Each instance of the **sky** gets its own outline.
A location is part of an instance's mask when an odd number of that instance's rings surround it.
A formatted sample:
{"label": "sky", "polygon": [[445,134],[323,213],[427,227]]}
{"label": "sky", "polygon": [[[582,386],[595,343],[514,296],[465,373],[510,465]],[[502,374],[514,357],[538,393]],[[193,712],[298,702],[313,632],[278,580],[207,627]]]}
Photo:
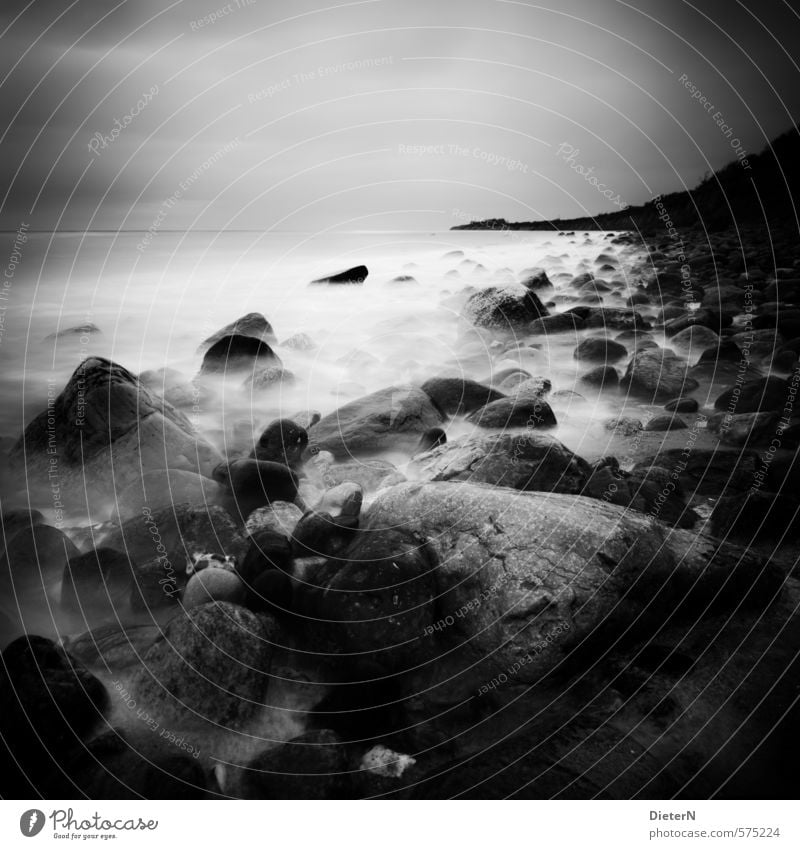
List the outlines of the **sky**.
{"label": "sky", "polygon": [[4,0],[0,12],[0,151],[0,229],[68,230],[239,229],[315,232],[331,230],[443,230],[472,219],[530,220],[596,214],[697,184],[707,172],[762,148],[800,117],[800,14],[783,0],[741,3],[736,0],[541,0],[357,0],[353,2],[222,0]]}

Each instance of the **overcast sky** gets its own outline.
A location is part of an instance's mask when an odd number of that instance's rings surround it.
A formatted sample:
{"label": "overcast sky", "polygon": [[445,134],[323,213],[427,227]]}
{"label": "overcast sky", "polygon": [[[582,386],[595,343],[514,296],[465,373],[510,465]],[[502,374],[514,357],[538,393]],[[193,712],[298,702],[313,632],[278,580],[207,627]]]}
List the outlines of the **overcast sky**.
{"label": "overcast sky", "polygon": [[787,2],[647,0],[531,0],[366,0],[347,3],[196,0],[116,0],[3,0],[0,50],[3,229],[16,229],[22,220],[35,229],[146,229],[156,220],[164,228],[442,230],[469,218],[496,217],[518,220],[596,213],[618,208],[574,168],[590,168],[618,202],[633,204],[699,181],[706,172],[735,158],[734,139],[747,151],[757,151],[800,116],[800,19]]}

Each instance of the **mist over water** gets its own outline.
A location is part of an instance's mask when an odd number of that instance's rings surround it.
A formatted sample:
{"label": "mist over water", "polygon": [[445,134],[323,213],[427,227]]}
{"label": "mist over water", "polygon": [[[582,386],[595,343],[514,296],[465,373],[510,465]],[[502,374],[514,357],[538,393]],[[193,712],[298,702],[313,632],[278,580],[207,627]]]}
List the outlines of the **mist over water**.
{"label": "mist over water", "polygon": [[[108,357],[135,373],[170,366],[192,379],[200,368],[199,343],[223,326],[250,311],[262,312],[272,324],[279,343],[275,351],[296,380],[265,390],[244,389],[238,378],[228,380],[215,400],[205,397],[188,413],[194,424],[223,450],[240,449],[273,418],[307,410],[329,413],[342,404],[388,385],[420,382],[441,373],[488,381],[492,374],[516,365],[552,381],[553,391],[574,389],[580,367],[571,356],[577,337],[570,333],[518,340],[524,351],[501,354],[489,334],[481,340],[458,316],[471,289],[519,281],[523,270],[543,266],[555,285],[556,310],[569,308],[558,296],[571,277],[585,270],[597,271],[596,258],[608,244],[605,233],[558,235],[537,232],[349,233],[308,234],[239,232],[164,232],[145,243],[143,233],[30,234],[10,292],[0,353],[3,361],[2,388],[9,402],[0,409],[0,435],[16,440],[26,423],[46,406],[48,389],[59,392],[78,364],[90,354]],[[598,436],[592,424],[613,414],[616,403],[588,396],[585,401],[557,397],[551,400],[560,424],[554,435],[574,450],[595,453]],[[311,280],[359,264],[367,264],[370,275],[362,286],[307,286]],[[298,333],[306,333],[317,347],[304,352],[280,344]],[[77,333],[47,340],[49,335],[91,323],[100,333]],[[472,428],[454,421],[448,432],[451,438]],[[609,305],[622,306],[623,298],[616,293]],[[603,335],[596,329],[580,335]]]}

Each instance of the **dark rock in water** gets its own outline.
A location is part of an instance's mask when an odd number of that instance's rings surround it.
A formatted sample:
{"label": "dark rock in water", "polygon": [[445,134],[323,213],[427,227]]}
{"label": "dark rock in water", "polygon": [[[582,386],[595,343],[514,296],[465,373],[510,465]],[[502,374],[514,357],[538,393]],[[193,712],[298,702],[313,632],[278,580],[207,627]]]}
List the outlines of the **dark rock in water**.
{"label": "dark rock in water", "polygon": [[726,327],[730,326],[732,322],[731,317],[725,313],[721,314],[705,308],[701,308],[693,312],[688,313],[683,316],[669,320],[664,326],[664,332],[667,337],[671,337],[692,326],[702,326],[710,329],[718,334]]}
{"label": "dark rock in water", "polygon": [[[560,668],[579,644],[584,652],[605,654],[614,633],[632,635],[631,622],[643,640],[652,637],[667,619],[686,613],[692,622],[711,601],[734,608],[747,596],[751,602],[773,598],[783,580],[779,570],[765,568],[763,561],[743,550],[688,531],[672,529],[643,515],[595,500],[551,493],[528,493],[463,483],[400,484],[379,497],[370,507],[344,571],[323,567],[316,582],[322,588],[308,615],[339,622],[330,626],[343,651],[368,652],[384,669],[399,672],[407,662],[415,668],[404,684],[429,718],[444,706],[477,696],[494,675],[515,688],[524,688]],[[408,548],[404,568],[391,568],[403,540]],[[398,538],[384,528],[403,528]],[[438,658],[435,665],[422,663],[429,655]]]}
{"label": "dark rock in water", "polygon": [[32,593],[40,597],[47,588],[58,582],[68,561],[79,554],[78,550],[68,537],[59,530],[49,525],[22,526],[6,543],[6,549],[0,561],[0,588],[3,596],[10,599],[17,595],[23,596]]}
{"label": "dark rock in water", "polygon": [[248,458],[221,464],[215,469],[214,477],[227,488],[227,494],[220,502],[235,518],[245,520],[252,511],[273,501],[282,501],[293,502],[297,497],[298,478],[285,464]]}
{"label": "dark rock in water", "polygon": [[679,412],[688,413],[697,412],[699,408],[699,405],[697,400],[693,398],[677,398],[667,402],[664,406],[664,410],[671,412]]}
{"label": "dark rock in water", "polygon": [[329,730],[311,731],[258,755],[247,764],[245,798],[283,800],[299,799],[316,800],[347,798],[350,781],[345,750],[338,735]]}
{"label": "dark rock in water", "polygon": [[44,523],[44,516],[39,510],[21,507],[3,510],[0,520],[0,527],[2,530],[3,549],[6,544],[17,531],[24,529],[29,529],[33,527]]}
{"label": "dark rock in water", "polygon": [[143,654],[149,646],[153,644],[162,632],[158,624],[140,625],[122,625],[117,621],[101,625],[75,637],[63,639],[64,646],[70,655],[77,658],[87,667],[101,669],[107,672],[117,672],[140,665]]}
{"label": "dark rock in water", "polygon": [[615,388],[619,385],[619,374],[613,366],[598,366],[581,376],[580,380],[588,385],[593,386],[610,389]]}
{"label": "dark rock in water", "polygon": [[45,342],[63,338],[86,337],[93,335],[102,335],[102,332],[98,326],[93,323],[90,322],[79,325],[73,326],[49,335],[43,340]]}
{"label": "dark rock in water", "polygon": [[683,429],[687,428],[686,422],[678,416],[674,415],[658,415],[650,419],[645,426],[645,431],[652,432],[659,432]]}
{"label": "dark rock in water", "polygon": [[64,570],[61,594],[61,606],[67,612],[92,621],[118,617],[124,613],[130,596],[132,571],[127,554],[107,547],[100,547],[71,559]]}
{"label": "dark rock in water", "polygon": [[712,330],[701,325],[693,325],[672,336],[669,342],[669,346],[676,351],[688,357],[694,357],[700,355],[706,350],[719,345],[720,337]]}
{"label": "dark rock in water", "polygon": [[359,525],[359,517],[350,515],[334,517],[328,512],[307,511],[295,528],[291,542],[293,556],[297,558],[314,557],[337,558],[341,556],[354,537]]}
{"label": "dark rock in water", "polygon": [[695,447],[686,454],[683,448],[667,449],[652,457],[644,459],[635,465],[634,471],[646,470],[652,467],[663,468],[677,474],[683,491],[691,494],[717,497],[726,492],[731,495],[743,493],[753,485],[754,475],[758,467],[758,458],[754,451],[736,451],[725,449],[703,449]]}
{"label": "dark rock in water", "polygon": [[789,390],[789,384],[785,379],[774,377],[768,377],[749,381],[726,390],[714,401],[715,410],[723,410],[739,414],[780,410],[790,401]]}
{"label": "dark rock in water", "polygon": [[141,666],[131,682],[131,692],[136,701],[147,706],[151,715],[166,726],[205,722],[236,730],[262,705],[272,660],[273,646],[278,630],[274,620],[225,601],[204,605],[176,614],[163,631],[163,636],[146,651]]}
{"label": "dark rock in water", "polygon": [[573,352],[573,358],[580,361],[600,363],[610,363],[623,358],[627,356],[627,350],[622,344],[606,338],[595,338],[591,337],[583,340],[577,345]]}
{"label": "dark rock in water", "polygon": [[492,327],[512,330],[528,324],[536,319],[549,315],[548,311],[534,292],[520,287],[499,287],[493,286],[478,291],[471,295],[464,307],[463,312],[464,317],[477,327]]}
{"label": "dark rock in water", "polygon": [[590,307],[585,319],[585,327],[590,328],[600,328],[604,330],[637,330],[642,331],[651,329],[652,325],[640,313],[633,309],[598,307]]}
{"label": "dark rock in water", "polygon": [[92,356],[81,364],[51,406],[32,421],[10,454],[12,465],[27,467],[31,483],[40,478],[46,482],[47,495],[52,496],[48,474],[56,460],[58,468],[61,500],[85,511],[87,501],[107,508],[109,498],[148,471],[163,468],[167,459],[171,468],[201,473],[209,472],[221,459],[215,449],[196,433],[190,421],[166,402],[153,396],[147,388],[127,370],[108,360]]}
{"label": "dark rock in water", "polygon": [[363,265],[359,265],[349,269],[324,277],[313,280],[310,285],[338,284],[343,285],[349,285],[362,284],[369,274],[367,267]]}
{"label": "dark rock in water", "polygon": [[530,323],[528,327],[528,332],[535,335],[545,335],[564,332],[576,332],[582,329],[584,324],[580,317],[570,312],[566,312],[543,317],[535,320]]}
{"label": "dark rock in water", "polygon": [[421,388],[430,398],[444,415],[457,415],[471,412],[491,402],[503,398],[503,393],[475,381],[467,379],[446,377],[434,377],[422,384]]}
{"label": "dark rock in water", "polygon": [[391,386],[349,403],[323,418],[309,431],[310,447],[313,452],[330,451],[334,456],[350,459],[354,456],[377,453],[384,450],[405,446],[412,450],[420,436],[430,428],[442,424],[443,416],[427,394],[418,388],[410,386]]}
{"label": "dark rock in water", "polygon": [[777,434],[779,423],[779,414],[775,412],[745,413],[732,415],[724,412],[718,412],[709,417],[707,424],[708,431],[718,435],[721,441],[729,445],[742,446],[753,444],[770,439]]}
{"label": "dark rock in water", "polygon": [[268,613],[279,618],[284,615],[293,613],[293,587],[291,577],[278,569],[265,571],[256,577],[249,589],[246,605],[249,609],[259,613]]}
{"label": "dark rock in water", "polygon": [[73,766],[75,785],[86,798],[96,800],[133,799],[168,800],[198,799],[211,798],[209,783],[203,768],[198,762],[201,751],[184,737],[164,728],[153,729],[142,723],[149,735],[130,739],[121,729],[113,729],[91,741],[82,756]]}
{"label": "dark rock in water", "polygon": [[279,366],[269,366],[263,369],[259,369],[245,379],[242,385],[245,390],[250,391],[263,391],[279,387],[283,384],[293,383],[295,379],[294,373]]}
{"label": "dark rock in water", "polygon": [[267,343],[254,337],[241,335],[231,335],[223,337],[209,348],[204,356],[200,372],[201,375],[222,374],[243,371],[256,372],[261,369],[269,366],[282,367],[281,360]]}
{"label": "dark rock in water", "polygon": [[783,542],[796,539],[800,533],[800,500],[794,495],[786,493],[776,493],[752,488],[742,495],[722,497],[718,500],[711,515],[711,528],[716,535],[735,540],[739,539],[746,545],[758,540],[771,539]]}
{"label": "dark rock in water", "polygon": [[798,354],[791,350],[785,349],[777,352],[772,360],[772,369],[778,371],[783,371],[790,372],[795,370],[798,366]]}
{"label": "dark rock in water", "polygon": [[105,687],[76,660],[47,638],[26,635],[12,642],[3,652],[0,667],[0,752],[12,758],[3,757],[3,769],[0,775],[0,795],[4,798],[68,798],[70,784],[64,769],[81,749],[84,741],[102,721],[109,702]]}
{"label": "dark rock in water", "polygon": [[541,291],[547,289],[552,289],[553,285],[544,269],[538,268],[532,268],[525,271],[520,282],[525,288],[531,291]]}
{"label": "dark rock in water", "polygon": [[697,388],[698,382],[688,374],[688,363],[671,352],[663,349],[648,349],[636,353],[629,363],[625,374],[621,381],[621,385],[632,393],[653,403],[676,397],[684,392]]}
{"label": "dark rock in water", "polygon": [[234,336],[244,336],[259,340],[269,345],[274,345],[277,341],[273,328],[264,316],[259,313],[250,313],[230,323],[206,339],[197,349],[197,354],[204,354],[213,346],[225,337]]}
{"label": "dark rock in water", "polygon": [[537,397],[511,397],[490,403],[467,416],[467,421],[483,428],[503,428],[518,427],[541,428],[555,427],[557,423],[554,413],[547,402]]}
{"label": "dark rock in water", "polygon": [[420,440],[417,449],[417,453],[423,453],[446,444],[447,438],[445,431],[440,428],[432,428],[424,433]]}
{"label": "dark rock in water", "polygon": [[[336,652],[361,652],[369,644],[368,655],[363,660],[377,663],[380,669],[394,673],[405,667],[415,666],[425,658],[428,641],[422,631],[435,621],[433,578],[436,562],[430,558],[424,539],[406,531],[401,524],[396,528],[385,529],[376,527],[368,534],[359,534],[346,552],[345,562],[324,563],[307,574],[296,601],[299,610],[314,621],[309,622],[309,641],[317,652],[323,645]],[[356,656],[351,661],[357,665],[360,659]]]}
{"label": "dark rock in water", "polygon": [[256,459],[281,463],[295,470],[302,464],[303,455],[307,447],[309,439],[307,430],[291,419],[278,419],[271,422],[260,436],[258,444],[249,457]]}
{"label": "dark rock in water", "polygon": [[543,433],[532,433],[518,436],[506,434],[474,437],[449,443],[417,459],[423,478],[434,481],[459,481],[488,484],[522,490],[580,494],[591,472],[589,465],[555,439]]}
{"label": "dark rock in water", "polygon": [[419,285],[417,280],[413,276],[407,275],[398,275],[387,282],[391,285],[396,285],[400,284],[405,285]]}

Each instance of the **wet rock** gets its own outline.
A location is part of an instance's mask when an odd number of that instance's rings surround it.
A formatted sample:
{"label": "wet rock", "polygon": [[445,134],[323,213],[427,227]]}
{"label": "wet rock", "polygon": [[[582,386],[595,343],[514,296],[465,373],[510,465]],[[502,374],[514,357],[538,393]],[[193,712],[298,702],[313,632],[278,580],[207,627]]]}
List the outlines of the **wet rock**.
{"label": "wet rock", "polygon": [[569,493],[579,494],[592,471],[587,463],[556,440],[542,432],[515,436],[506,434],[473,437],[449,443],[416,460],[422,478],[433,481],[458,481],[488,484],[522,490]]}
{"label": "wet rock", "polygon": [[789,384],[785,379],[774,377],[766,377],[731,387],[718,396],[714,403],[715,409],[740,414],[773,411],[782,409],[789,399]]}
{"label": "wet rock", "polygon": [[664,409],[669,412],[677,412],[688,413],[697,412],[700,406],[695,398],[677,398],[668,402],[664,405]]}
{"label": "wet rock", "polygon": [[274,501],[293,502],[297,497],[298,478],[296,474],[285,464],[248,458],[222,464],[214,470],[215,479],[225,487],[226,493],[220,500],[220,504],[236,519],[244,523],[253,511]]}
{"label": "wet rock", "polygon": [[246,533],[251,536],[265,530],[270,530],[290,538],[295,526],[302,516],[302,511],[299,507],[292,503],[276,500],[265,506],[257,509],[250,513],[247,519],[245,527]]}
{"label": "wet rock", "polygon": [[[108,360],[92,357],[80,364],[49,410],[39,414],[28,426],[9,457],[19,468],[26,466],[31,487],[40,479],[46,483],[55,461],[59,473],[60,501],[85,511],[88,498],[90,505],[105,509],[115,493],[140,478],[144,472],[162,469],[167,459],[171,468],[205,474],[221,459],[215,449],[197,434],[187,418],[164,401],[153,396],[147,388],[127,370]],[[47,493],[52,496],[48,482]]]}
{"label": "wet rock", "polygon": [[272,660],[273,642],[278,634],[274,620],[225,601],[203,605],[177,614],[164,629],[163,636],[146,651],[141,667],[131,682],[131,690],[136,701],[147,706],[151,715],[167,726],[205,722],[238,729],[262,704]]}
{"label": "wet rock", "polygon": [[12,756],[4,763],[0,781],[0,794],[4,798],[66,798],[69,783],[64,768],[82,748],[82,741],[87,739],[102,720],[109,702],[105,687],[74,658],[47,638],[26,635],[12,642],[3,652],[0,667],[0,749]]}
{"label": "wet rock", "polygon": [[315,512],[326,513],[335,518],[348,517],[357,519],[360,514],[363,498],[363,488],[357,483],[350,481],[346,481],[327,490],[320,501],[315,506]]}
{"label": "wet rock", "polygon": [[743,446],[765,440],[775,435],[779,419],[778,414],[772,412],[733,414],[719,412],[709,417],[707,425],[709,432],[717,434],[723,443],[736,446]]}
{"label": "wet rock", "polygon": [[619,374],[613,366],[598,366],[581,376],[580,380],[590,386],[611,389],[616,388],[619,384]]}
{"label": "wet rock", "polygon": [[197,354],[204,354],[217,343],[226,337],[235,336],[241,336],[250,337],[270,345],[276,344],[277,340],[271,325],[262,314],[253,312],[243,316],[222,328],[204,341],[197,350]]}
{"label": "wet rock", "polygon": [[268,367],[282,368],[282,363],[269,344],[255,337],[240,335],[228,335],[221,338],[208,349],[204,356],[200,371],[200,375],[220,375],[246,371],[254,373]]}
{"label": "wet rock", "polygon": [[674,430],[687,429],[687,424],[683,419],[675,415],[657,415],[650,419],[645,426],[645,431],[652,432],[661,432]]}
{"label": "wet rock", "polygon": [[493,402],[467,416],[467,421],[483,428],[512,428],[517,427],[540,428],[548,428],[557,426],[556,418],[548,403],[540,398],[526,395],[521,397],[504,398],[498,401]]}
{"label": "wet rock", "polygon": [[183,607],[188,610],[195,607],[213,602],[229,602],[233,604],[244,604],[247,599],[247,588],[235,572],[227,569],[211,567],[203,570],[192,575],[187,584],[181,599]]}
{"label": "wet rock", "polygon": [[141,516],[144,510],[159,511],[174,505],[188,504],[196,507],[216,503],[223,493],[222,487],[212,479],[195,473],[176,469],[159,469],[148,471],[119,491],[115,505],[118,515],[123,522],[136,516]]}
{"label": "wet rock", "polygon": [[[393,464],[387,461],[373,458],[364,458],[341,463],[328,463],[318,470],[319,478],[323,489],[335,486],[348,481],[358,483],[368,493],[387,486],[404,481],[405,477]],[[305,473],[311,475],[308,464]],[[324,456],[321,452],[318,457]]]}
{"label": "wet rock", "polygon": [[627,356],[627,350],[622,344],[606,338],[589,337],[580,342],[573,352],[573,358],[582,362],[603,363],[612,363]]}
{"label": "wet rock", "polygon": [[420,389],[412,386],[391,386],[345,405],[322,419],[309,431],[310,447],[313,451],[330,451],[336,458],[347,458],[399,447],[413,448],[421,435],[430,428],[442,424],[443,417],[428,395]]}
{"label": "wet rock", "polygon": [[644,459],[635,465],[634,470],[646,470],[652,467],[664,468],[677,475],[683,490],[691,495],[718,496],[724,493],[741,494],[753,485],[754,475],[758,467],[758,456],[752,451],[735,451],[722,448],[718,449],[704,449],[693,447],[687,453],[684,448],[666,449],[651,457]]}
{"label": "wet rock", "polygon": [[634,436],[643,430],[644,424],[638,419],[633,417],[619,416],[607,420],[603,423],[604,427],[607,431],[611,431],[618,435],[626,437]]}
{"label": "wet rock", "polygon": [[669,338],[674,336],[688,328],[695,326],[701,326],[711,330],[718,334],[726,327],[730,326],[732,322],[731,316],[705,308],[701,308],[677,318],[667,321],[664,326],[664,333]]}
{"label": "wet rock", "polygon": [[417,447],[415,454],[424,453],[447,443],[447,437],[445,431],[441,428],[432,428],[424,433]]}
{"label": "wet rock", "polygon": [[330,275],[313,280],[310,285],[358,285],[363,284],[369,273],[367,267],[363,265],[359,265]]}
{"label": "wet rock", "polygon": [[495,286],[480,290],[471,295],[463,309],[463,316],[471,323],[478,327],[504,328],[510,330],[524,326],[535,320],[548,315],[548,311],[534,292],[520,287],[499,287]]}
{"label": "wet rock", "polygon": [[271,422],[260,436],[258,444],[250,456],[257,460],[281,463],[293,469],[299,468],[302,464],[303,456],[308,444],[308,433],[306,428],[291,419],[278,419]]}
{"label": "wet rock", "polygon": [[146,649],[156,641],[160,634],[160,627],[155,624],[143,625],[121,624],[118,620],[100,625],[74,637],[65,637],[63,641],[65,650],[89,668],[116,673],[139,665]]}
{"label": "wet rock", "polygon": [[10,599],[16,596],[25,597],[30,594],[44,602],[43,595],[46,590],[57,585],[69,560],[79,555],[78,550],[66,535],[50,525],[34,525],[20,528],[6,543],[6,549],[0,561],[0,586],[3,596]]}
{"label": "wet rock", "polygon": [[634,354],[621,381],[622,387],[651,403],[667,400],[698,387],[698,382],[688,374],[688,366],[685,361],[668,350],[660,349],[648,349]]}
{"label": "wet rock", "polygon": [[349,798],[351,781],[344,747],[341,740],[335,732],[327,729],[307,732],[257,756],[247,764],[245,798],[258,799],[298,799],[315,800]]}
{"label": "wet rock", "polygon": [[720,342],[719,336],[709,328],[699,325],[695,325],[686,328],[673,336],[669,341],[670,348],[691,358],[699,356],[708,348],[717,348]]}
{"label": "wet rock", "polygon": [[428,380],[420,386],[422,391],[426,393],[438,408],[446,415],[457,415],[471,412],[491,402],[503,398],[503,393],[475,381],[461,378],[436,377]]}
{"label": "wet rock", "polygon": [[800,501],[792,494],[771,492],[752,488],[742,495],[721,497],[716,503],[711,516],[711,527],[714,534],[727,539],[740,540],[744,544],[751,544],[757,540],[770,540],[784,542],[797,539],[800,529]]}
{"label": "wet rock", "polygon": [[345,515],[334,517],[328,513],[308,511],[296,525],[291,541],[293,557],[298,558],[339,558],[353,539],[359,524],[358,515]]}
{"label": "wet rock", "polygon": [[252,587],[258,578],[267,571],[276,570],[287,574],[291,572],[292,553],[290,539],[283,532],[272,529],[263,529],[253,534],[250,539],[250,545],[246,554],[237,564],[236,571],[246,586]]}

